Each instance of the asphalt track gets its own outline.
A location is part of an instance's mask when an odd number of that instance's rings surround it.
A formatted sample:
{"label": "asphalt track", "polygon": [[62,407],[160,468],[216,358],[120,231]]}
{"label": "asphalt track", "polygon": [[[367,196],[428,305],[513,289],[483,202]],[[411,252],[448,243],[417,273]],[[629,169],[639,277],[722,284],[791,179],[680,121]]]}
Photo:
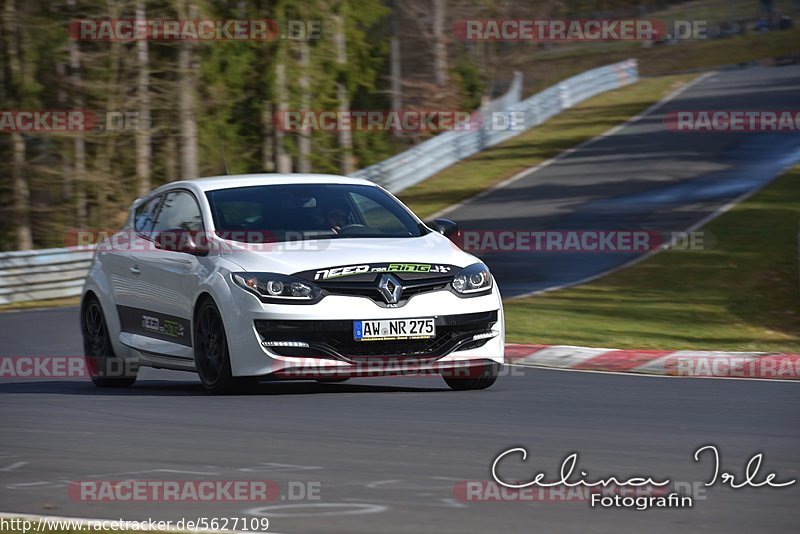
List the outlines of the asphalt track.
{"label": "asphalt track", "polygon": [[[719,445],[724,469],[739,474],[753,452],[766,451],[763,473],[777,471],[780,480],[800,477],[800,417],[796,384],[745,380],[679,379],[512,368],[491,390],[451,393],[438,377],[364,379],[345,384],[287,383],[264,384],[247,396],[208,397],[190,374],[144,369],[137,387],[119,392],[102,391],[83,381],[36,381],[0,383],[0,502],[3,510],[71,516],[140,519],[169,519],[266,515],[277,532],[608,532],[787,532],[796,529],[800,489],[712,489],[690,509],[634,511],[592,509],[587,502],[464,502],[454,497],[453,487],[461,480],[488,480],[490,466],[497,453],[517,445],[530,451],[529,462],[510,461],[504,476],[527,480],[539,469],[556,478],[562,458],[572,451],[580,452],[580,465],[596,477],[645,475],[685,482],[704,483],[713,471],[710,462],[693,463],[692,452],[705,443]],[[275,480],[286,494],[290,481],[317,484],[320,500],[247,503],[82,502],[67,496],[68,481],[129,479]],[[80,341],[71,330],[55,329],[63,351],[77,351]],[[49,320],[74,319],[74,314],[62,309],[38,316]],[[31,314],[13,314],[22,321]]]}
{"label": "asphalt track", "polygon": [[[758,450],[767,453],[761,473],[776,472],[779,480],[800,478],[800,415],[796,383],[648,377],[511,368],[492,389],[476,392],[450,392],[438,376],[354,380],[346,384],[267,383],[243,396],[219,397],[204,395],[194,375],[144,369],[136,386],[126,391],[99,390],[82,380],[25,380],[0,382],[0,511],[135,520],[267,515],[275,532],[671,532],[679,530],[718,532],[796,531],[800,488],[712,488],[689,509],[636,511],[591,509],[587,502],[463,502],[454,497],[453,487],[461,480],[488,480],[490,464],[499,452],[518,445],[530,450],[529,462],[509,461],[505,476],[524,480],[540,469],[555,478],[562,459],[573,450],[580,454],[580,465],[596,478],[642,476],[701,484],[711,475],[710,462],[694,463],[691,453],[704,443],[719,445],[724,470],[740,475],[748,458]],[[650,224],[671,230],[685,228],[737,195],[770,179],[797,151],[797,135],[675,134],[661,131],[660,114],[672,108],[798,108],[800,68],[758,69],[722,73],[692,88],[658,113],[531,176],[469,203],[448,215],[479,228],[522,228],[587,224],[624,226]],[[167,479],[275,480],[285,491],[290,481],[318,484],[320,500],[243,503],[88,502],[69,498],[66,486],[71,480]],[[81,353],[75,308],[0,314],[0,355],[73,355]],[[543,287],[615,265],[624,257],[595,258],[589,267],[571,266],[565,254],[522,267],[534,270],[512,277],[516,259],[506,254],[492,264],[506,295],[534,288],[522,282],[530,275]],[[696,201],[678,209],[678,194],[696,194]]]}
{"label": "asphalt track", "polygon": [[[664,234],[684,231],[733,200],[769,182],[788,166],[800,160],[800,132],[674,132],[665,127],[662,119],[669,111],[702,110],[800,110],[800,66],[778,68],[762,67],[720,72],[691,87],[673,100],[610,136],[602,138],[519,180],[464,203],[443,215],[458,222],[466,230],[514,230],[518,231],[577,230],[607,231],[620,230],[647,230]],[[505,298],[570,284],[599,275],[635,259],[640,253],[493,252],[477,254],[489,265]],[[706,242],[713,247],[713,236]]]}

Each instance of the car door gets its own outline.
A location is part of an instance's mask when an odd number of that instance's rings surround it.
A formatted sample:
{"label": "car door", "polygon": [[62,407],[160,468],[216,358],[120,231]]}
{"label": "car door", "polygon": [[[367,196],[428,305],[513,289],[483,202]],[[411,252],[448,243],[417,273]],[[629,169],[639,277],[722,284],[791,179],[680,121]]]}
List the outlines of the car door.
{"label": "car door", "polygon": [[156,195],[143,200],[134,210],[132,220],[129,226],[116,234],[106,243],[101,244],[98,248],[98,258],[103,270],[106,274],[113,294],[113,300],[119,312],[121,308],[141,308],[146,302],[142,294],[140,283],[139,270],[136,257],[142,249],[152,245],[150,240],[152,229],[159,206],[163,195]]}
{"label": "car door", "polygon": [[[183,358],[192,358],[191,317],[194,299],[200,280],[206,276],[208,260],[201,262],[197,255],[154,247],[148,250],[138,250],[132,253],[138,272],[141,306],[134,310],[129,310],[130,315],[125,322],[137,328],[137,334],[146,337],[147,351]],[[204,225],[198,201],[189,190],[177,189],[166,193],[157,213],[152,229],[151,238],[154,243],[158,241],[159,234],[179,231],[204,232]]]}

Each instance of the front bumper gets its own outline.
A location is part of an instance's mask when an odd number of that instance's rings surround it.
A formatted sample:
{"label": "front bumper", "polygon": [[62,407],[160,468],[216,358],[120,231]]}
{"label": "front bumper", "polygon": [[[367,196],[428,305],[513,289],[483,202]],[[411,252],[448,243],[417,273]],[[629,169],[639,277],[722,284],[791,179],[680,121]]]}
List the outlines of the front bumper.
{"label": "front bumper", "polygon": [[392,358],[425,362],[438,360],[450,353],[482,347],[493,337],[500,334],[494,328],[498,318],[497,310],[466,314],[435,316],[436,336],[425,339],[404,339],[381,341],[357,341],[353,339],[353,321],[346,320],[255,320],[255,327],[263,345],[272,352],[281,356],[331,359],[354,363],[367,363],[385,358]]}
{"label": "front bumper", "polygon": [[[502,303],[496,288],[488,295],[463,299],[447,291],[436,291],[415,296],[399,309],[382,307],[365,297],[331,295],[312,305],[284,305],[263,303],[252,294],[238,287],[231,287],[233,313],[223,313],[229,344],[233,376],[262,376],[308,378],[332,376],[362,376],[380,374],[401,374],[445,370],[460,366],[471,367],[493,362],[502,364],[504,349],[504,325]],[[353,341],[351,321],[435,317],[437,336],[428,340],[376,341]],[[301,342],[309,346],[266,346],[265,341]]]}

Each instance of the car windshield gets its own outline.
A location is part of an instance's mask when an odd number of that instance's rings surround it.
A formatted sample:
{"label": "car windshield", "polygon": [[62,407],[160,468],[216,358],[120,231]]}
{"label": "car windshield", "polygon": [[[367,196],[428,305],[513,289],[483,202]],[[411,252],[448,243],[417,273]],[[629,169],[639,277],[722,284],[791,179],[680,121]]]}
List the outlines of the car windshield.
{"label": "car windshield", "polygon": [[286,184],[253,186],[210,191],[206,193],[212,213],[217,234],[226,239],[245,242],[275,242],[314,239],[391,237],[395,238],[418,237],[425,233],[424,227],[395,199],[379,188],[367,185],[329,184]]}

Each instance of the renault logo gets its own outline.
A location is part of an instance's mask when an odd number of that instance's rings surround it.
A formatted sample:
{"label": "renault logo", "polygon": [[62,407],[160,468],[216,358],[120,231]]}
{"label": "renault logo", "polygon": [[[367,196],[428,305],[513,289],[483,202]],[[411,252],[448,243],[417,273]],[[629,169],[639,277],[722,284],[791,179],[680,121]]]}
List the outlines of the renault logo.
{"label": "renault logo", "polygon": [[378,285],[379,292],[380,292],[387,304],[397,304],[403,290],[403,287],[398,279],[394,276],[390,274],[385,274],[380,277]]}

